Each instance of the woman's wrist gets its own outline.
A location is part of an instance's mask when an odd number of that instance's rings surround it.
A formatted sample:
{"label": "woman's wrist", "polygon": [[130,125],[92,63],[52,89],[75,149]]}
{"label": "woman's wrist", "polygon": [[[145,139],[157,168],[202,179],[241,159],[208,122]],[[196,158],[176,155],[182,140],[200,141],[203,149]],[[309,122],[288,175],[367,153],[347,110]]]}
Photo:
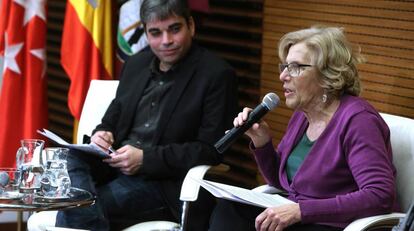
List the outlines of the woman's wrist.
{"label": "woman's wrist", "polygon": [[265,146],[269,141],[270,143],[271,137],[269,136],[265,137],[258,137],[254,139],[252,139],[252,142],[255,148],[261,148]]}

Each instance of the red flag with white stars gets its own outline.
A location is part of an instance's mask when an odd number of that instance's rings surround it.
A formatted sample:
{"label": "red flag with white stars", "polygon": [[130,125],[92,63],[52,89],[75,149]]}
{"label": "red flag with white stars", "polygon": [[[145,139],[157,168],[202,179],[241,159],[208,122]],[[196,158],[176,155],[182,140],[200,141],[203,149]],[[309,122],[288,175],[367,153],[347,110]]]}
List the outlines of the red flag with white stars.
{"label": "red flag with white stars", "polygon": [[0,54],[0,87],[0,167],[11,167],[15,165],[15,161],[16,151],[20,145],[20,140],[26,138],[41,138],[35,130],[47,127],[48,118],[47,113],[46,76],[45,78],[46,64],[45,46],[46,24],[46,0],[0,0]]}

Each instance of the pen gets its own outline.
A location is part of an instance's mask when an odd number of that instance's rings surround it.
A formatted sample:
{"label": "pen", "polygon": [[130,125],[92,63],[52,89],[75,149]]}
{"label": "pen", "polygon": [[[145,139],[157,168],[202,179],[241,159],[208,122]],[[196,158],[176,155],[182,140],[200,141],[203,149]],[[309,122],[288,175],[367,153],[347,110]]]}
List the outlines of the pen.
{"label": "pen", "polygon": [[113,146],[109,146],[108,149],[111,153],[113,153],[117,154],[117,152],[111,147]]}

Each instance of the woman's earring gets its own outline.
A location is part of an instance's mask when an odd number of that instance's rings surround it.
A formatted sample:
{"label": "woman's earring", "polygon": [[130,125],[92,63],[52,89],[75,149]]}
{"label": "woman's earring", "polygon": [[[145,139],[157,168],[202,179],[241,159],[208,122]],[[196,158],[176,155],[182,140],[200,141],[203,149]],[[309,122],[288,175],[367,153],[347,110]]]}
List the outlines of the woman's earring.
{"label": "woman's earring", "polygon": [[325,92],[322,96],[322,102],[325,103],[327,102],[327,95]]}

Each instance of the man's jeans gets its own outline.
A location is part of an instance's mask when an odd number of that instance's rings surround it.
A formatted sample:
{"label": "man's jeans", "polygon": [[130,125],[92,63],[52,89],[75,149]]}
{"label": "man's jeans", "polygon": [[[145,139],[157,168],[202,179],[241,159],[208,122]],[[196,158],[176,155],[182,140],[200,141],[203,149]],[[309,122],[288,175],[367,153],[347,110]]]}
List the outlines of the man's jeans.
{"label": "man's jeans", "polygon": [[161,210],[165,210],[167,206],[162,197],[160,191],[156,182],[145,180],[140,175],[128,176],[119,172],[105,163],[99,158],[87,153],[71,150],[68,156],[68,170],[70,177],[72,186],[86,190],[96,195],[96,203],[89,207],[77,208],[59,211],[57,217],[56,226],[96,230],[102,231],[110,229],[109,223],[113,220],[127,219],[140,221],[143,217],[147,218]]}

